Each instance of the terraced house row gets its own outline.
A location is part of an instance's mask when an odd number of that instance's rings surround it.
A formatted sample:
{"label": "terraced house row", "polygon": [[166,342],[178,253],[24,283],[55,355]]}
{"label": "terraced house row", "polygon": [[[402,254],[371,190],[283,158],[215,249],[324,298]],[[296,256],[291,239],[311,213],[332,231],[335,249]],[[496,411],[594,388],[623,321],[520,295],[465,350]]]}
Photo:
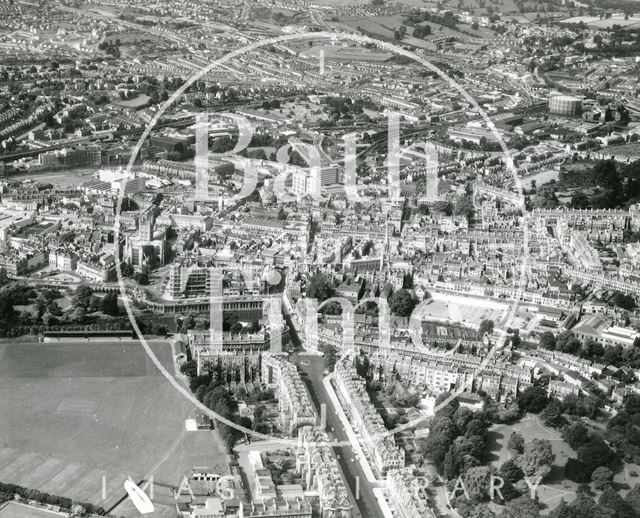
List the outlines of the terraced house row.
{"label": "terraced house row", "polygon": [[322,518],[351,518],[353,514],[353,508],[349,496],[349,492],[344,482],[340,468],[331,448],[327,446],[329,438],[326,432],[318,427],[307,426],[299,430],[299,440],[297,450],[296,471],[302,474],[305,482],[306,491],[314,490],[318,493],[319,506]]}
{"label": "terraced house row", "polygon": [[338,396],[345,411],[354,429],[359,432],[362,445],[368,456],[373,460],[373,464],[378,473],[384,475],[391,469],[403,468],[405,464],[404,452],[397,446],[393,435],[388,435],[383,420],[367,394],[365,380],[357,374],[352,358],[344,358],[336,364],[334,378]]}
{"label": "terraced house row", "polygon": [[317,418],[316,413],[305,386],[298,373],[295,366],[281,357],[265,353],[262,357],[262,382],[275,389],[278,400],[280,415],[280,422],[283,430],[294,436],[300,428],[307,426],[315,426]]}

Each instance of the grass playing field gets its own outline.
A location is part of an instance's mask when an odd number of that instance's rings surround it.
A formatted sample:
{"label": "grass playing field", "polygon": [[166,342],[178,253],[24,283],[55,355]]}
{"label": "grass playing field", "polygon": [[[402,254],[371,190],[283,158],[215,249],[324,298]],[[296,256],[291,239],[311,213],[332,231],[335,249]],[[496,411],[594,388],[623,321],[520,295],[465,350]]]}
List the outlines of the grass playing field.
{"label": "grass playing field", "polygon": [[[0,344],[0,445],[0,480],[103,506],[106,510],[118,504],[112,513],[117,516],[138,516],[136,512],[124,497],[123,482],[129,476],[136,482],[154,475],[155,516],[174,516],[170,488],[179,485],[181,478],[194,466],[208,466],[223,473],[227,470],[225,457],[212,432],[185,432],[184,420],[193,410],[192,405],[173,389],[155,368],[137,343],[98,343],[76,342],[34,344],[18,343]],[[164,343],[156,343],[151,345],[169,370],[173,372],[170,346]],[[106,500],[102,498],[103,482],[106,488]]]}
{"label": "grass playing field", "polygon": [[0,518],[60,518],[66,515],[30,506],[20,503],[11,501],[0,505]]}

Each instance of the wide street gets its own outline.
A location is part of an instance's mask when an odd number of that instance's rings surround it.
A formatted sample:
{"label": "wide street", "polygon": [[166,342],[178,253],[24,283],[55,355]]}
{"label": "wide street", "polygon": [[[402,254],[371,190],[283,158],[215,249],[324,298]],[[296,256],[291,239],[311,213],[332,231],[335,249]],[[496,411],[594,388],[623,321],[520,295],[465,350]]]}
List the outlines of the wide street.
{"label": "wide street", "polygon": [[[326,417],[327,429],[331,437],[336,439],[340,442],[348,442],[348,437],[335,411],[322,380],[323,380],[325,367],[324,358],[318,355],[305,354],[302,350],[302,344],[291,322],[287,316],[287,325],[289,326],[291,339],[298,352],[291,354],[289,360],[300,368],[301,376],[307,387],[316,409],[320,412],[321,404],[326,403]],[[368,482],[359,462],[355,458],[353,449],[349,446],[336,446],[334,450],[349,486],[353,495],[356,496],[356,481],[359,476],[359,496],[357,503],[362,516],[366,518],[384,518],[373,491],[373,486]]]}
{"label": "wide street", "polygon": [[[325,368],[323,357],[297,353],[290,356],[290,360],[300,367],[302,379],[306,383],[313,401],[319,412],[321,403],[326,403],[326,413],[327,429],[331,437],[335,437],[340,442],[348,441],[347,435],[335,411],[322,381]],[[359,463],[355,458],[355,454],[351,446],[342,446],[334,448],[342,469],[353,494],[356,495],[356,476],[360,481],[360,490],[358,505],[363,517],[370,518],[384,518],[372,490],[373,486],[369,483]]]}
{"label": "wide street", "polygon": [[[326,388],[323,382],[325,369],[324,358],[316,354],[304,352],[301,342],[290,319],[286,315],[286,322],[290,330],[290,336],[293,344],[298,352],[291,354],[289,360],[298,366],[303,380],[306,384],[314,404],[319,412],[321,403],[327,404],[326,422],[329,435],[342,443],[347,443],[349,439],[347,433],[334,408]],[[356,477],[360,477],[358,506],[363,517],[385,518],[373,491],[377,486],[369,482],[360,463],[356,460],[354,449],[350,446],[336,446],[334,449],[352,494],[356,495]],[[460,518],[459,514],[450,506],[446,486],[441,484],[433,486],[431,494],[438,516],[445,517]],[[438,475],[434,467],[433,475]]]}

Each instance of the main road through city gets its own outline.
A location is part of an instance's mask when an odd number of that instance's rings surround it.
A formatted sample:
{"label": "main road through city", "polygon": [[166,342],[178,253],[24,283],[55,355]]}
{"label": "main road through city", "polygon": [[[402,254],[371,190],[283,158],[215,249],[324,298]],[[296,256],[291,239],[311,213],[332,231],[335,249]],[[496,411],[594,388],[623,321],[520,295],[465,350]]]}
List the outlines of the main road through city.
{"label": "main road through city", "polygon": [[[290,360],[300,368],[302,378],[308,388],[314,404],[319,412],[321,403],[326,403],[326,416],[327,426],[331,436],[342,442],[348,442],[347,435],[336,413],[325,387],[322,382],[324,375],[325,366],[323,357],[304,354],[295,353],[290,356]],[[355,458],[354,448],[348,446],[333,448],[353,495],[356,495],[356,477],[359,477],[359,496],[357,503],[362,516],[366,518],[385,518],[372,491],[373,487],[368,481],[359,463]],[[301,349],[301,343],[290,321],[289,322],[290,335],[297,350]]]}
{"label": "main road through city", "polygon": [[[325,367],[323,358],[319,356],[312,356],[293,354],[290,360],[301,368],[302,380],[306,383],[315,406],[319,410],[322,403],[326,403],[326,418],[329,435],[341,442],[345,442],[349,440],[341,422],[336,413],[322,380]],[[352,446],[334,447],[334,449],[353,495],[356,495],[356,477],[359,477],[359,491],[358,506],[364,518],[384,518],[372,490],[373,486],[368,481],[360,464],[356,459]]]}
{"label": "main road through city", "polygon": [[[286,322],[290,330],[290,337],[297,351],[288,358],[298,367],[302,378],[306,384],[314,404],[319,412],[322,403],[326,403],[326,421],[329,435],[342,443],[347,443],[349,440],[345,430],[334,408],[331,400],[323,383],[325,367],[324,358],[318,355],[305,354],[302,348],[302,344],[289,317],[286,315]],[[357,501],[358,507],[363,518],[385,518],[373,491],[376,486],[368,481],[363,469],[356,458],[354,449],[350,446],[335,446],[334,450],[352,494],[356,495],[356,481],[359,476],[359,497]],[[436,516],[447,518],[462,518],[450,505],[446,486],[442,484],[434,484],[431,494],[434,512]],[[433,474],[437,475],[434,468]]]}

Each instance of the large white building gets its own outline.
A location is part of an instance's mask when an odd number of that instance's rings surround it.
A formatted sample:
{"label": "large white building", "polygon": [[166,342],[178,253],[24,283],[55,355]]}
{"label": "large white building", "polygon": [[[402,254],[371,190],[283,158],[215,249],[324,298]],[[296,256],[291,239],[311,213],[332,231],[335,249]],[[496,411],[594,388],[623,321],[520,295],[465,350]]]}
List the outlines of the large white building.
{"label": "large white building", "polygon": [[81,260],[77,262],[77,273],[90,280],[96,282],[108,282],[114,280],[115,274],[116,274],[115,263],[113,256],[110,255],[101,257],[98,261],[87,261]]}
{"label": "large white building", "polygon": [[105,169],[99,171],[99,177],[100,181],[110,183],[112,191],[120,192],[120,191],[124,185],[124,194],[134,194],[145,190],[146,182],[145,178],[133,176],[124,170],[115,170]]}
{"label": "large white building", "polygon": [[61,271],[72,271],[76,269],[77,265],[77,256],[73,252],[69,252],[62,249],[58,249],[49,253],[48,260],[49,266],[54,269]]}
{"label": "large white building", "polygon": [[591,340],[601,344],[606,347],[613,346],[632,347],[636,339],[640,337],[640,333],[634,329],[617,326],[610,326],[611,320],[603,315],[597,314],[585,315],[580,322],[571,329],[574,335],[581,340]]}

